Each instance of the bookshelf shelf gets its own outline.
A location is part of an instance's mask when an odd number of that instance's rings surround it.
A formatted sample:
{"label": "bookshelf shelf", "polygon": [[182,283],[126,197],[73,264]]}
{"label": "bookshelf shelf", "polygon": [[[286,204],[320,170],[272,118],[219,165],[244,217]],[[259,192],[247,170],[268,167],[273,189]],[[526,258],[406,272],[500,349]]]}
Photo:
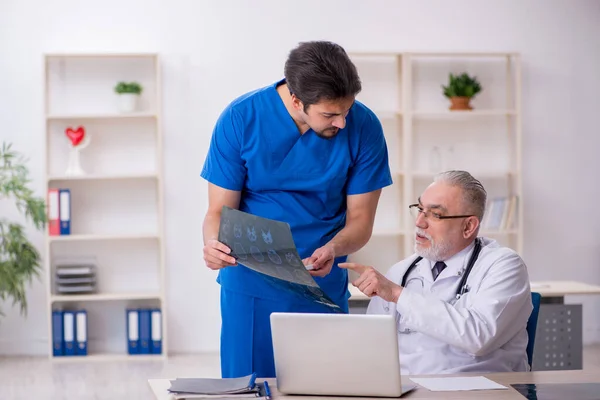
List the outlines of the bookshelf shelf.
{"label": "bookshelf shelf", "polygon": [[125,119],[148,118],[158,118],[158,114],[151,112],[132,112],[130,113],[126,113],[84,114],[51,114],[47,115],[47,120],[51,121],[70,120],[82,120],[105,119]]}
{"label": "bookshelf shelf", "polygon": [[[157,53],[76,53],[72,54],[45,54],[44,61],[46,152],[46,189],[67,191],[69,228],[61,234],[46,232],[45,258],[49,349],[49,359],[62,362],[164,359],[168,353],[167,338],[167,309],[165,292],[164,211],[161,63]],[[55,356],[53,348],[55,312],[80,311],[86,311],[86,336],[89,343],[87,354],[78,356]],[[130,309],[152,311],[150,324],[161,331],[161,354],[129,355],[126,316]],[[84,173],[80,175],[67,174],[71,143],[66,136],[67,131],[82,126],[90,144],[82,149],[79,156]],[[115,89],[117,82],[139,82],[143,88],[134,111],[121,111]],[[90,264],[95,267],[78,284],[96,287],[83,294],[69,294],[68,281],[63,266],[71,265],[81,266]],[[55,276],[62,269],[60,280]],[[139,329],[149,327],[140,323]]]}
{"label": "bookshelf shelf", "polygon": [[508,57],[518,57],[518,53],[512,52],[408,52],[404,53],[407,57],[409,56],[412,58],[446,58],[450,59],[465,58],[497,58],[504,59]]}
{"label": "bookshelf shelf", "polygon": [[50,176],[46,179],[50,182],[55,181],[84,181],[91,180],[89,181],[98,180],[125,180],[148,179],[158,179],[159,175],[155,173],[149,173],[145,174],[92,174],[81,176],[71,176],[61,175]]}
{"label": "bookshelf shelf", "polygon": [[159,240],[160,236],[156,234],[81,234],[77,235],[68,235],[48,236],[48,242],[59,242],[82,241],[90,241],[131,240]]}
{"label": "bookshelf shelf", "polygon": [[138,361],[142,362],[155,361],[163,361],[166,359],[166,355],[162,354],[142,354],[132,355],[120,353],[93,353],[86,356],[76,356],[72,357],[58,356],[53,356],[52,360],[57,363],[69,363],[106,362],[117,362],[121,361],[126,362],[133,362]]}
{"label": "bookshelf shelf", "polygon": [[[488,235],[518,252],[523,253],[522,150],[521,103],[521,75],[520,56],[513,52],[359,52],[348,52],[358,69],[364,87],[357,99],[372,109],[381,121],[387,142],[390,167],[394,174],[394,184],[382,191],[371,239],[363,249],[349,256],[349,260],[373,266],[383,273],[393,264],[414,253],[414,222],[407,205],[417,202],[418,197],[440,171],[455,169],[466,170],[482,182],[488,193],[488,204],[481,224],[480,235]],[[447,84],[449,73],[459,74],[464,72],[477,76],[484,89],[471,102],[473,109],[466,111],[449,110],[450,103],[443,93],[442,86]],[[351,288],[352,298],[357,296],[356,288]],[[357,277],[350,271],[350,280]]]}
{"label": "bookshelf shelf", "polygon": [[429,111],[423,110],[413,111],[412,114],[415,118],[423,119],[428,118],[440,119],[457,120],[469,118],[491,117],[500,116],[513,116],[517,113],[513,110],[498,110],[491,109],[487,110],[456,111],[446,110],[448,111]]}
{"label": "bookshelf shelf", "polygon": [[104,293],[100,294],[72,295],[51,295],[51,303],[66,302],[81,302],[104,301],[112,301],[135,300],[143,300],[162,299],[163,296],[159,293]]}

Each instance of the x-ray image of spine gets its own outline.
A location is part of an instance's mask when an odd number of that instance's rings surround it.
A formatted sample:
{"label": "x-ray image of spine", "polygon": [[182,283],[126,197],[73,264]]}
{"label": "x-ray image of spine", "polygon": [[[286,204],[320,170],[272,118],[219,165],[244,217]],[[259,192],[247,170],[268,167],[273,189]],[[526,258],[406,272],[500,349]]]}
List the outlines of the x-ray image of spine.
{"label": "x-ray image of spine", "polygon": [[322,297],[324,293],[323,292],[320,288],[311,286],[308,286],[308,290],[309,290],[314,294],[319,297]]}
{"label": "x-ray image of spine", "polygon": [[221,225],[218,238],[232,250],[232,254],[236,256],[242,268],[248,268],[262,274],[265,280],[278,287],[313,301],[324,303],[337,312],[341,311],[319,287],[315,280],[303,266],[302,260],[294,242],[291,230],[289,225],[281,221],[270,220],[246,213],[236,209],[223,207],[221,218]]}
{"label": "x-ray image of spine", "polygon": [[241,224],[237,223],[235,224],[234,225],[234,234],[235,238],[240,239],[242,236],[242,229]]}
{"label": "x-ray image of spine", "polygon": [[290,265],[294,266],[298,266],[300,265],[300,261],[295,257],[293,253],[289,252],[288,251],[285,255],[286,260]]}
{"label": "x-ray image of spine", "polygon": [[296,281],[297,281],[303,284],[311,286],[313,283],[313,282],[307,274],[302,271],[298,270],[294,270],[294,274],[296,277]]}
{"label": "x-ray image of spine", "polygon": [[265,259],[263,254],[262,253],[259,249],[259,248],[253,245],[251,247],[250,245],[250,250],[251,254],[255,260],[262,263]]}
{"label": "x-ray image of spine", "polygon": [[238,256],[239,258],[243,260],[247,260],[247,256],[246,252],[241,243],[236,242],[234,246],[235,246],[235,252]]}
{"label": "x-ray image of spine", "polygon": [[262,236],[263,240],[266,244],[272,244],[273,242],[273,241],[270,230],[269,229],[266,233],[265,231],[261,229]]}
{"label": "x-ray image of spine", "polygon": [[277,272],[280,278],[284,279],[288,281],[296,281],[290,271],[289,271],[282,267],[278,266],[277,268]]}
{"label": "x-ray image of spine", "polygon": [[250,242],[255,242],[257,238],[256,233],[254,226],[250,227],[247,227],[247,234],[248,240],[252,241]]}
{"label": "x-ray image of spine", "polygon": [[221,230],[224,235],[229,236],[230,234],[231,227],[231,223],[228,219],[224,219],[224,220],[221,226]]}
{"label": "x-ray image of spine", "polygon": [[230,244],[230,241],[228,237],[223,237],[221,240],[221,242],[231,249],[233,252],[233,249]]}
{"label": "x-ray image of spine", "polygon": [[280,257],[275,250],[271,249],[270,249],[267,251],[269,259],[274,263],[277,264],[281,264],[282,262],[281,258]]}

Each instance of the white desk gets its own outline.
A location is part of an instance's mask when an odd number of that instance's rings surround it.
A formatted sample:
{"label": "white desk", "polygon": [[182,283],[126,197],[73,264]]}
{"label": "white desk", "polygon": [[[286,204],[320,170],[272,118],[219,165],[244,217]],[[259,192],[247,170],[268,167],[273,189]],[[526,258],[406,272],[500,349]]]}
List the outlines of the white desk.
{"label": "white desk", "polygon": [[592,285],[575,281],[537,281],[530,283],[532,292],[537,292],[541,294],[543,303],[564,303],[564,295],[600,295],[600,286],[596,285]]}
{"label": "white desk", "polygon": [[[446,400],[459,399],[483,399],[496,400],[507,399],[524,400],[525,398],[509,385],[522,383],[537,384],[560,383],[600,383],[600,376],[597,372],[579,371],[545,371],[543,372],[501,373],[491,374],[467,374],[445,375],[446,376],[465,376],[482,375],[498,383],[508,387],[508,389],[449,392],[433,392],[419,386],[411,392],[400,398],[402,399],[442,399]],[[283,399],[296,400],[361,400],[367,398],[361,397],[355,397],[351,398],[345,397],[303,396],[286,396],[278,393],[275,379],[268,379],[272,393],[273,400]],[[170,379],[152,379],[148,381],[156,400],[173,400],[173,396],[168,391],[170,384]]]}

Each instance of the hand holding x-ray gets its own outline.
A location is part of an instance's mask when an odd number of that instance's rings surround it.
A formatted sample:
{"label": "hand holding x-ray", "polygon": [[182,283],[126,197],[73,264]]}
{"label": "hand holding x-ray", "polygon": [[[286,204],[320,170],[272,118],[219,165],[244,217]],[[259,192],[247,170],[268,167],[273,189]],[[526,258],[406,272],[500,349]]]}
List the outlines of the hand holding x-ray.
{"label": "hand holding x-ray", "polygon": [[[314,251],[314,253],[309,257],[304,259],[303,262],[307,267],[307,269],[312,276],[323,277],[330,273],[334,263],[335,259],[335,253],[331,245],[327,244],[327,245],[321,247]],[[312,267],[309,270],[308,266]]]}
{"label": "hand holding x-ray", "polygon": [[[332,251],[326,246],[319,249],[313,254],[312,262],[306,263],[300,258],[294,242],[289,224],[282,222],[260,217],[224,206],[221,213],[218,241],[231,249],[230,256],[235,257],[239,265],[246,267],[261,274],[264,280],[287,292],[291,292],[303,298],[320,303],[332,309],[336,312],[342,312],[341,308],[330,299],[314,280],[312,275],[323,276],[330,272],[334,257]],[[306,264],[312,264],[313,270],[308,272]]]}

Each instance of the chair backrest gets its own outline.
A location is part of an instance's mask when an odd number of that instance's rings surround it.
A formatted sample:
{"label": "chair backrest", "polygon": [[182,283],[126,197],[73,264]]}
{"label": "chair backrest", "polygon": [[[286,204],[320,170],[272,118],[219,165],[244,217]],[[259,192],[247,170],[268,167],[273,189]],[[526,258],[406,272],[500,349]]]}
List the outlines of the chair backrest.
{"label": "chair backrest", "polygon": [[529,339],[526,351],[530,368],[531,370],[533,359],[533,352],[534,348],[537,325],[540,305],[541,299],[541,294],[536,292],[531,292],[532,298],[533,309],[527,323],[527,330]]}

